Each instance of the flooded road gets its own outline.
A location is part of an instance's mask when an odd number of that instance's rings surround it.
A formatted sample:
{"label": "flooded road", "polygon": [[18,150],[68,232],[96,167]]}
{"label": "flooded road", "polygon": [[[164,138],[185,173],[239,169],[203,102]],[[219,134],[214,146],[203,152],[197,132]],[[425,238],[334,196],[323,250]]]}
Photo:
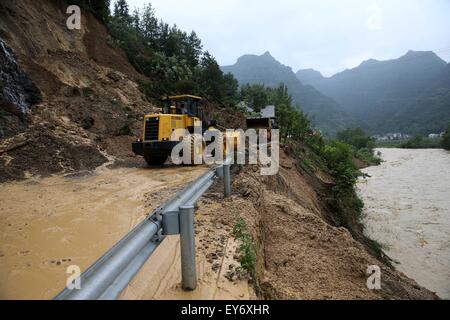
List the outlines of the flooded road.
{"label": "flooded road", "polygon": [[25,181],[0,184],[0,299],[51,299],[65,286],[67,277],[66,270],[69,265],[78,265],[82,271],[94,262],[148,214],[189,182],[201,175],[208,168],[204,167],[167,167],[155,169],[143,168],[134,168],[108,169],[103,167],[98,169],[91,175],[66,177],[61,176],[39,179],[30,179]]}
{"label": "flooded road", "polygon": [[450,299],[450,152],[436,149],[417,150],[395,149],[379,149],[385,162],[378,166],[362,170],[372,177],[365,180],[361,180],[358,185],[359,192],[366,206],[364,223],[366,227],[365,234],[385,246],[385,252],[393,259],[398,262],[397,269],[416,281],[421,285],[437,293],[441,298]]}

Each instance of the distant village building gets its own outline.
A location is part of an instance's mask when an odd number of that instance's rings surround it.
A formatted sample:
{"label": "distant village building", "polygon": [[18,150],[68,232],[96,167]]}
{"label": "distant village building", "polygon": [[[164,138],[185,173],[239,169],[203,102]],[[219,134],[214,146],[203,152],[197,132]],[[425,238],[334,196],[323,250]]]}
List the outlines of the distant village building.
{"label": "distant village building", "polygon": [[[258,117],[262,118],[266,118],[275,119],[275,106],[273,105],[269,105],[265,107],[259,112],[260,116]],[[244,105],[248,113],[253,114],[251,113],[255,113],[254,109],[247,105]]]}
{"label": "distant village building", "polygon": [[378,141],[382,141],[399,140],[405,140],[410,139],[411,135],[403,133],[386,133],[388,134],[379,135],[375,135],[372,137]]}
{"label": "distant village building", "polygon": [[268,105],[263,109],[261,110],[261,114],[263,118],[268,118],[275,119],[275,106],[273,105]]}

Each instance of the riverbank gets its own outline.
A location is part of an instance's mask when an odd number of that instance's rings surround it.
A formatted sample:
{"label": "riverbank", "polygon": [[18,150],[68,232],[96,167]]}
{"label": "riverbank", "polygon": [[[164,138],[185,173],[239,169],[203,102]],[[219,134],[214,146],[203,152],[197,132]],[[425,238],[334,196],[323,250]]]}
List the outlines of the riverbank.
{"label": "riverbank", "polygon": [[450,201],[448,195],[448,190],[450,183],[450,152],[437,149],[376,149],[381,152],[384,162],[380,166],[366,168],[362,171],[372,177],[365,179],[361,179],[358,185],[359,194],[365,204],[365,217],[363,221],[366,235],[380,243],[389,257],[396,261],[395,265],[397,269],[427,288],[438,293],[441,298],[450,299]]}

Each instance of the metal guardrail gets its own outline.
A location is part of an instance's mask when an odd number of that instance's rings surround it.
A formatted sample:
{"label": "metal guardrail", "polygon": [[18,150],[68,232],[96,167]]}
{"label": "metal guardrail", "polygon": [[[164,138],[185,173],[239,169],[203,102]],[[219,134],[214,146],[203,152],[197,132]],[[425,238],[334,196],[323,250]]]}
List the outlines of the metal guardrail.
{"label": "metal guardrail", "polygon": [[167,235],[180,234],[181,259],[182,267],[182,285],[184,290],[195,290],[197,283],[195,256],[195,237],[194,226],[195,204],[214,182],[217,177],[223,177],[225,198],[231,195],[231,187],[230,166],[231,160],[229,157],[223,164],[208,171],[163,205],[158,208],[147,218],[138,225],[98,260],[84,272],[80,276],[81,289],[65,289],[53,299],[58,300],[116,300]]}

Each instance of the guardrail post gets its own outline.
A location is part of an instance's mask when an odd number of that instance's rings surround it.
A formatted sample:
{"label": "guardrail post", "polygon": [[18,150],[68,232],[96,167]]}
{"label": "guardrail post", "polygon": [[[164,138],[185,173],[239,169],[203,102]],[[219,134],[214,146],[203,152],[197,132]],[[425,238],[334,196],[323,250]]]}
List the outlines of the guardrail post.
{"label": "guardrail post", "polygon": [[225,164],[223,165],[224,185],[224,194],[226,198],[231,196],[231,181],[230,168],[230,164]]}
{"label": "guardrail post", "polygon": [[195,211],[194,206],[182,206],[179,208],[180,230],[181,263],[182,269],[182,288],[185,290],[195,290],[197,285],[196,264],[195,238],[194,219],[195,215]]}
{"label": "guardrail post", "polygon": [[224,173],[223,166],[220,166],[216,168],[216,173],[219,178],[223,178]]}

